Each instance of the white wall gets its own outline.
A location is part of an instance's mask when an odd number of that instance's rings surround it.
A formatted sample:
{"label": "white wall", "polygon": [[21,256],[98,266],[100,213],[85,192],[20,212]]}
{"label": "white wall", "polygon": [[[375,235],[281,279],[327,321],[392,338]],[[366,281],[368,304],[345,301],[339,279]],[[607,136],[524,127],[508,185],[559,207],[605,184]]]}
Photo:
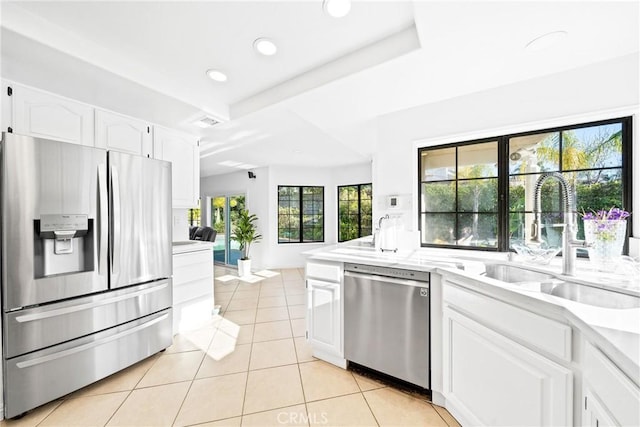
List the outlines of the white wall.
{"label": "white wall", "polygon": [[173,224],[172,225],[172,241],[184,241],[189,239],[188,209],[172,209]]}
{"label": "white wall", "polygon": [[[417,147],[462,141],[471,139],[623,116],[633,115],[633,131],[634,147],[640,142],[639,56],[635,54],[613,60],[548,76],[422,106],[381,117],[378,121],[378,148],[373,160],[373,183],[374,199],[380,200],[384,195],[409,193],[413,196],[405,208],[407,229],[416,231],[418,226],[417,185]],[[640,159],[640,150],[635,149],[633,162],[635,175],[634,182],[638,182]],[[640,186],[635,184],[633,212],[640,212]],[[377,203],[374,207],[374,219],[387,212]],[[640,236],[640,217],[634,221],[633,236]]]}
{"label": "white wall", "polygon": [[[337,241],[337,185],[343,185],[367,183],[371,182],[371,168],[369,163],[337,168],[301,168],[289,166],[274,166],[253,170],[258,178],[249,180],[246,171],[201,178],[201,195],[204,201],[206,196],[213,196],[246,193],[247,208],[259,217],[258,230],[264,238],[252,247],[253,270],[265,268],[299,268],[304,266],[303,252]],[[324,186],[325,210],[325,242],[316,244],[278,244],[277,232],[278,208],[277,185]]]}
{"label": "white wall", "polygon": [[[342,185],[366,183],[371,182],[371,169],[369,163],[338,168],[299,168],[287,166],[278,166],[270,168],[271,191],[274,197],[270,199],[270,217],[269,230],[273,232],[267,259],[267,265],[276,268],[304,267],[304,259],[303,252],[328,244],[337,243],[337,186]],[[278,211],[277,190],[277,185],[324,186],[325,232],[325,242],[316,244],[306,243],[297,243],[277,244],[277,215]]]}

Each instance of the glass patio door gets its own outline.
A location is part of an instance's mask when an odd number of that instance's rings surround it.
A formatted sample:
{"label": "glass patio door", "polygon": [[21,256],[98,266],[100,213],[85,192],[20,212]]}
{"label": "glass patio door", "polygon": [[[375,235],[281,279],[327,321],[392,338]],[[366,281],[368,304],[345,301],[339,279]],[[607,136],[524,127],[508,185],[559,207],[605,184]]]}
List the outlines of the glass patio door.
{"label": "glass patio door", "polygon": [[217,231],[217,237],[214,246],[214,261],[220,264],[237,265],[237,260],[241,257],[241,253],[238,242],[231,238],[231,235],[235,226],[239,211],[245,209],[245,195],[231,195],[229,196],[220,196],[211,198],[211,227]]}

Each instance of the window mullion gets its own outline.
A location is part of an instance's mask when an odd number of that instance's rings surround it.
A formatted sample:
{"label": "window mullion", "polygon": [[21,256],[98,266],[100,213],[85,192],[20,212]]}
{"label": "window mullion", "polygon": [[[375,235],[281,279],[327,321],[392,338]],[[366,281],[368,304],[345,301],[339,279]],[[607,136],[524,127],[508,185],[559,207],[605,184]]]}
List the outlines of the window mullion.
{"label": "window mullion", "polygon": [[505,251],[509,250],[509,223],[510,219],[509,208],[509,152],[508,137],[498,138],[498,192],[499,196],[498,205],[498,251]]}
{"label": "window mullion", "polygon": [[299,242],[302,243],[304,242],[303,225],[303,213],[304,199],[303,201],[304,195],[304,190],[303,192],[304,187],[300,186],[299,189],[300,198],[299,199]]}
{"label": "window mullion", "polygon": [[456,147],[455,152],[455,206],[454,229],[454,235],[456,239],[458,239],[459,221],[460,214],[459,213],[459,147]]}
{"label": "window mullion", "polygon": [[358,201],[357,205],[358,221],[358,233],[357,237],[359,238],[362,237],[361,223],[362,219],[361,210],[361,197],[362,185],[358,183],[357,187],[357,191]]}

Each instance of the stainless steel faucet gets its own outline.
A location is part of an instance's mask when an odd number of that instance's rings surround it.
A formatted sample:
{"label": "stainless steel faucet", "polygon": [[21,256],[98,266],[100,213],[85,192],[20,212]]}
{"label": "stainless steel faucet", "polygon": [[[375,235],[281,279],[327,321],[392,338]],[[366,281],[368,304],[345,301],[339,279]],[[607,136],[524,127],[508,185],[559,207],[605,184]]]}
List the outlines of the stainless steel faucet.
{"label": "stainless steel faucet", "polygon": [[540,199],[542,186],[546,180],[553,178],[560,183],[562,192],[564,209],[563,215],[564,225],[562,235],[562,240],[563,274],[573,276],[575,272],[576,250],[579,246],[585,248],[589,246],[585,241],[576,239],[577,231],[577,227],[575,219],[575,195],[568,183],[560,173],[556,172],[542,174],[538,179],[535,186],[534,197],[534,220],[531,231],[531,243],[541,245],[540,230],[541,200]]}

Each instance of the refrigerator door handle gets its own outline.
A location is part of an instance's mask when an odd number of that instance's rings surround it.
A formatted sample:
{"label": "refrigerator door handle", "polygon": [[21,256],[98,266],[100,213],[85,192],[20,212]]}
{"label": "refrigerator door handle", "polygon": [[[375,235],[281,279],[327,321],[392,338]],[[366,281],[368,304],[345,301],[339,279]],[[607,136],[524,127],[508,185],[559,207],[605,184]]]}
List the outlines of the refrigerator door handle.
{"label": "refrigerator door handle", "polygon": [[118,173],[118,169],[112,166],[111,168],[112,208],[112,213],[111,217],[113,234],[112,232],[111,263],[111,270],[112,274],[119,274],[119,261],[121,249],[121,240],[120,235],[121,231],[120,222],[121,207],[120,198],[120,191]]}
{"label": "refrigerator door handle", "polygon": [[105,299],[72,306],[35,313],[16,316],[15,319],[17,323],[23,323],[42,320],[70,314],[111,304],[117,303],[121,301],[133,299],[145,296],[146,295],[160,292],[169,286],[168,281],[163,284],[149,288],[142,289],[132,293],[128,293]]}
{"label": "refrigerator door handle", "polygon": [[170,315],[166,313],[162,315],[132,328],[118,333],[112,336],[104,338],[75,347],[51,354],[16,363],[17,367],[22,369],[46,363],[66,356],[97,347],[109,342],[118,340],[125,336],[132,334],[147,328],[166,319]]}
{"label": "refrigerator door handle", "polygon": [[98,195],[99,211],[98,215],[99,239],[98,266],[98,272],[101,276],[105,274],[105,269],[107,253],[108,237],[108,200],[105,164],[98,164]]}

